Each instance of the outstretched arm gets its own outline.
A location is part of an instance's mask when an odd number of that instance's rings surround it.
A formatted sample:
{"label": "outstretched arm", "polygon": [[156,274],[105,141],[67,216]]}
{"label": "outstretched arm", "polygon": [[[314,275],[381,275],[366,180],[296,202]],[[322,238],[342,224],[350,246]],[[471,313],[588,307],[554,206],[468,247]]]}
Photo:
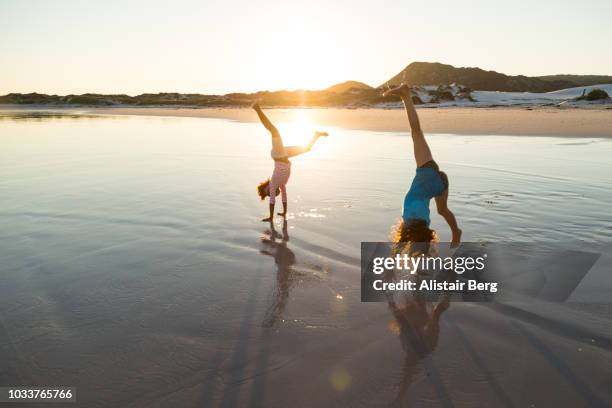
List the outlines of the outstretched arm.
{"label": "outstretched arm", "polygon": [[304,153],[310,151],[320,136],[328,136],[328,132],[315,132],[315,133],[309,142],[306,146],[288,146],[284,148],[287,153],[287,157],[293,157]]}
{"label": "outstretched arm", "polygon": [[448,188],[441,196],[435,197],[435,200],[438,212],[447,222],[451,230],[452,236],[451,247],[455,247],[460,243],[461,239],[462,231],[459,227],[453,212],[448,208]]}

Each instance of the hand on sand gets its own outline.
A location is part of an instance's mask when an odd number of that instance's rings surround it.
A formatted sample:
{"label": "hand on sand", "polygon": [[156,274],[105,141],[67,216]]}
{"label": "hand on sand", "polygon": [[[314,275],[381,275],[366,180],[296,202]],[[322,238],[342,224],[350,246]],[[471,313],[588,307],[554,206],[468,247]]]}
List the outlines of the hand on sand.
{"label": "hand on sand", "polygon": [[453,248],[454,248],[458,247],[461,241],[462,231],[463,230],[459,229],[458,230],[453,232],[452,235],[452,239],[450,247]]}
{"label": "hand on sand", "polygon": [[268,218],[264,218],[260,221],[265,222],[272,222],[272,217],[266,217]]}
{"label": "hand on sand", "polygon": [[393,95],[399,95],[397,96],[405,95],[409,95],[410,93],[410,87],[403,83],[395,88],[391,88],[384,92],[382,93],[383,97],[385,97]]}
{"label": "hand on sand", "polygon": [[328,132],[324,132],[316,131],[315,134],[317,137],[322,137],[320,136],[327,137],[329,135]]}

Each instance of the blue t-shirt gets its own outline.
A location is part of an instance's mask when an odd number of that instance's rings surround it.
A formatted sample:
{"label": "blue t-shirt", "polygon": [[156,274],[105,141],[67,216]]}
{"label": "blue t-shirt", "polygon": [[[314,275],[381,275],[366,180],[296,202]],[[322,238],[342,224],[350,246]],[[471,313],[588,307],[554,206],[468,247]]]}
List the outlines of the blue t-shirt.
{"label": "blue t-shirt", "polygon": [[429,206],[431,198],[438,196],[444,193],[445,189],[444,183],[438,170],[430,167],[421,167],[416,169],[416,173],[409,190],[406,195],[404,201],[402,217],[406,223],[413,219],[420,219],[425,221],[429,226],[430,222],[430,213]]}

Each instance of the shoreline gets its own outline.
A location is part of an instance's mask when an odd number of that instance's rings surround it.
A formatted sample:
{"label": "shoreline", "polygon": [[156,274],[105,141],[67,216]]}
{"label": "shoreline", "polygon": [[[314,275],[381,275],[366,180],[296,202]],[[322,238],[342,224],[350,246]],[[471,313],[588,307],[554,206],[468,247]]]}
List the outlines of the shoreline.
{"label": "shoreline", "polygon": [[[481,135],[559,136],[586,137],[605,137],[612,138],[612,110],[603,109],[545,108],[460,108],[423,108],[417,109],[425,133]],[[381,132],[396,132],[409,131],[409,126],[404,109],[389,109],[369,108],[363,109],[329,108],[322,109],[318,108],[297,109],[293,108],[272,108],[265,110],[273,121],[290,121],[297,111],[307,116],[310,121],[322,126]],[[252,110],[247,108],[197,108],[193,109],[175,108],[103,108],[88,111],[92,113],[105,113],[123,115],[195,117],[223,119],[250,123],[259,121]]]}
{"label": "shoreline", "polygon": [[[574,108],[524,107],[426,107],[417,108],[425,134],[437,134],[532,136],[583,137],[597,137],[612,138],[612,109],[600,108]],[[380,132],[402,132],[410,129],[403,109],[360,108],[356,109],[342,108],[269,108],[265,110],[273,121],[284,122],[295,120],[297,116],[323,127],[333,127]],[[52,111],[68,110],[91,114],[210,118],[229,120],[248,123],[259,122],[256,116],[250,108],[233,108],[135,107],[68,107],[62,108],[45,106],[27,107],[13,105],[4,107],[0,106],[0,110],[29,110],[42,109]]]}

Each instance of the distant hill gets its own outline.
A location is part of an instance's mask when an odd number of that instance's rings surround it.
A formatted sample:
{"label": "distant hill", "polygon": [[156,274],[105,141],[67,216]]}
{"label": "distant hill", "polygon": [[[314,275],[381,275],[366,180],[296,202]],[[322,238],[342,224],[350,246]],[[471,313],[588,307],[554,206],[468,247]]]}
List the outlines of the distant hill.
{"label": "distant hill", "polygon": [[[521,75],[511,76],[493,71],[486,71],[479,68],[459,68],[449,65],[439,63],[413,62],[385,83],[391,85],[397,85],[404,82],[412,86],[435,85],[448,85],[455,83],[468,87],[474,90],[491,91],[522,92],[547,92],[584,85],[573,81],[582,76],[569,75],[565,76],[529,77]],[[612,77],[605,77],[609,80],[602,81],[598,79],[591,83],[607,83]]]}
{"label": "distant hill", "polygon": [[135,96],[131,96],[123,94],[96,94],[90,93],[79,95],[67,95],[63,96],[34,93],[25,94],[15,93],[11,93],[0,97],[0,104],[34,104],[67,105],[106,106],[121,105],[183,105],[188,106],[227,105],[227,99],[216,95],[189,94],[171,93],[143,94]]}
{"label": "distant hill", "polygon": [[312,91],[308,90],[286,91],[261,91],[253,93],[232,93],[221,95],[188,94],[174,93],[147,93],[134,96],[97,94],[69,95],[63,96],[34,93],[25,94],[15,93],[0,96],[0,104],[80,105],[91,106],[118,106],[122,105],[137,106],[188,106],[211,107],[236,106],[247,106],[259,99],[264,106],[361,106],[385,101],[378,90],[366,84],[355,81],[347,81],[322,90]]}
{"label": "distant hill", "polygon": [[565,81],[570,82],[574,84],[574,86],[586,86],[602,84],[612,84],[612,76],[606,75],[580,75],[561,74],[557,75],[552,75],[542,76],[536,77],[546,81]]}
{"label": "distant hill", "polygon": [[347,81],[329,87],[324,90],[328,92],[342,93],[350,91],[370,90],[374,88],[362,82],[354,81]]}
{"label": "distant hill", "polygon": [[[89,93],[78,95],[49,95],[37,93],[22,94],[12,93],[0,97],[0,104],[48,105],[53,106],[164,106],[213,107],[246,106],[259,99],[264,106],[289,107],[312,106],[347,107],[351,108],[363,106],[394,106],[400,103],[399,98],[394,96],[382,97],[381,90],[357,81],[345,81],[323,90],[271,91],[261,91],[253,93],[231,93],[223,95],[185,94],[172,92],[158,93],[149,93],[133,96],[122,94],[109,95]],[[596,75],[554,75],[537,77],[511,76],[493,71],[486,71],[479,68],[460,68],[438,63],[413,62],[384,84],[397,85],[403,82],[416,87],[415,103],[435,104],[444,103],[481,103],[499,104],[500,99],[523,100],[515,95],[490,95],[486,91],[541,93],[568,89],[575,99],[590,85],[598,85],[603,88],[612,83],[612,76]],[[558,103],[559,95],[527,95],[529,100],[538,100],[542,103]]]}

